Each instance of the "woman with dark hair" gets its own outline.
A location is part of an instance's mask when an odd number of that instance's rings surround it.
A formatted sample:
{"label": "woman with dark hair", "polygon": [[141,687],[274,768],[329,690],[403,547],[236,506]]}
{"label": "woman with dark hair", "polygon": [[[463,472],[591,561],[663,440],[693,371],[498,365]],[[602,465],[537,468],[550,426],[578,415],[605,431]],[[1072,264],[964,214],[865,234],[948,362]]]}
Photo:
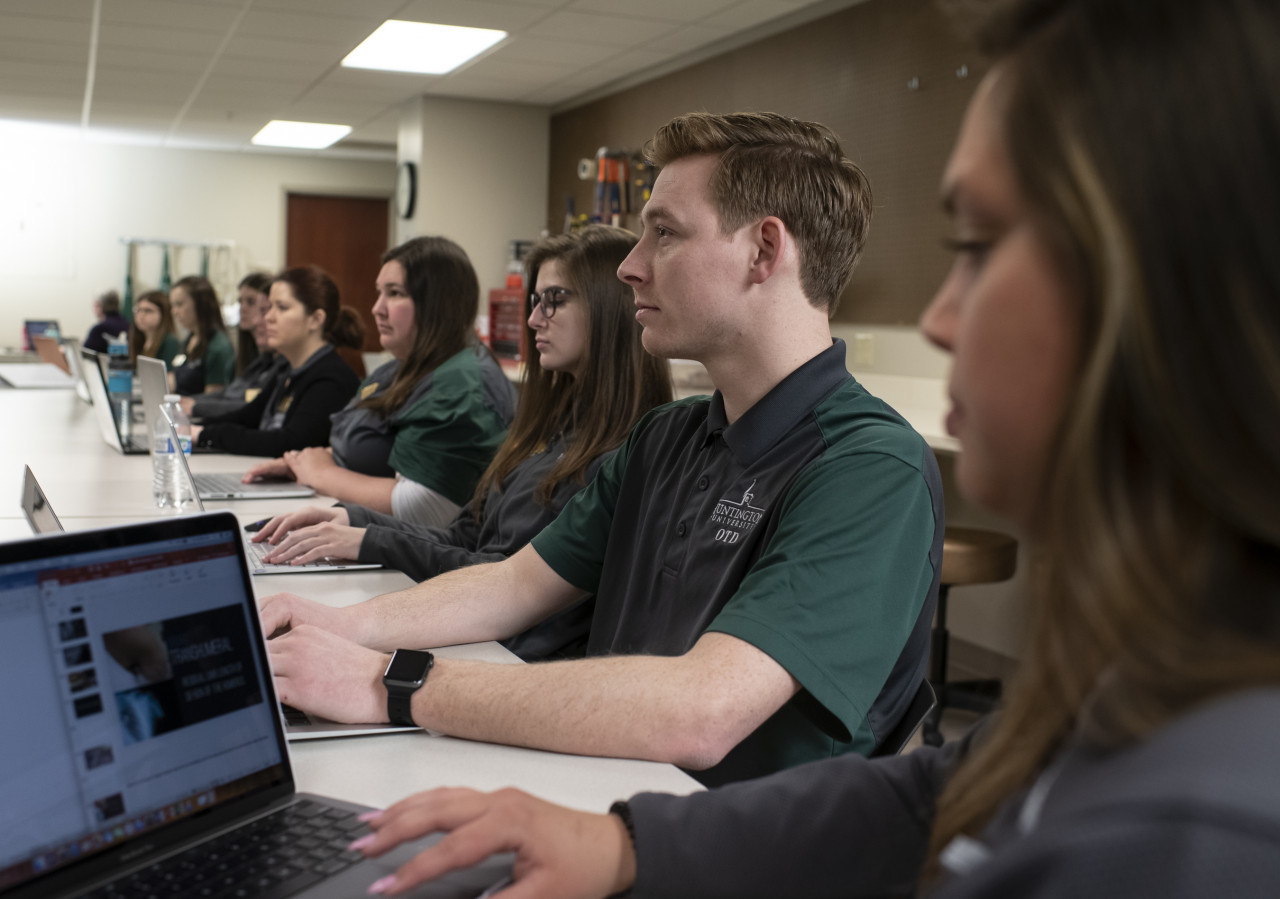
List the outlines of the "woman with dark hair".
{"label": "woman with dark hair", "polygon": [[174,322],[190,333],[182,350],[173,360],[174,369],[169,373],[175,392],[187,396],[220,390],[231,381],[234,365],[234,350],[225,330],[217,295],[207,279],[200,276],[187,276],[175,283],[169,292]]}
{"label": "woman with dark hair", "polygon": [[255,338],[255,330],[260,317],[269,306],[269,291],[272,279],[270,275],[262,272],[250,272],[240,282],[238,286],[239,318],[237,334],[236,359],[235,373],[237,380],[242,378],[258,357],[260,348]]}
{"label": "woman with dark hair", "polygon": [[373,817],[361,848],[373,855],[430,831],[454,833],[369,891],[398,895],[422,879],[498,851],[515,851],[519,896],[752,896],[1117,897],[1274,897],[1280,874],[1280,546],[1280,264],[1280,5],[1271,0],[1021,0],[985,32],[997,62],[974,96],[942,183],[958,258],[922,321],[925,336],[953,355],[948,427],[962,442],[955,479],[967,498],[1023,526],[1037,560],[1030,640],[1003,711],[958,742],[877,761],[849,755],[689,797],[640,795],[603,816],[561,809],[511,790],[488,796],[461,790],[420,794]]}
{"label": "woman with dark hair", "polygon": [[367,376],[354,400],[332,418],[331,451],[317,445],[252,468],[245,476],[246,482],[259,477],[290,477],[315,488],[319,493],[428,526],[445,526],[466,503],[504,436],[514,410],[515,390],[492,355],[476,340],[473,329],[479,294],[478,280],[466,254],[457,244],[443,237],[418,237],[385,253],[377,282],[378,299],[372,308],[382,347],[395,358]]}
{"label": "woman with dark hair", "polygon": [[143,292],[134,302],[132,326],[129,330],[130,361],[135,363],[138,356],[160,359],[170,365],[182,346],[175,333],[168,296],[161,290]]}
{"label": "woman with dark hair", "polygon": [[[256,307],[250,317],[253,323],[252,337],[257,353],[252,362],[239,373],[228,386],[221,391],[182,398],[181,407],[194,420],[210,419],[237,411],[264,392],[270,393],[280,379],[286,375],[290,367],[288,360],[270,348],[267,341],[266,316],[271,306],[269,294],[272,279],[266,275],[260,289],[243,286],[258,283],[259,272],[245,278],[240,289],[241,309],[240,336],[243,341],[247,301],[252,299]],[[237,367],[242,357],[237,355]]]}
{"label": "woman with dark hair", "polygon": [[[445,529],[424,528],[352,504],[310,508],[277,518],[253,538],[278,544],[266,561],[304,563],[325,557],[358,559],[397,568],[419,581],[456,568],[511,556],[539,532],[590,479],[609,453],[618,448],[642,414],[672,398],[668,364],[644,351],[634,313],[633,292],[615,273],[634,245],[637,237],[624,230],[596,224],[573,234],[549,237],[534,246],[526,260],[527,283],[536,286],[530,297],[527,344],[532,347],[513,423],[505,440],[479,482],[469,504]],[[584,602],[505,642],[526,660],[582,654],[593,603]]]}
{"label": "woman with dark hair", "polygon": [[270,307],[264,319],[267,346],[288,362],[288,370],[271,391],[264,391],[241,409],[207,421],[197,432],[197,445],[240,454],[275,455],[297,448],[324,444],[328,440],[331,416],[353,396],[360,380],[335,351],[335,347],[360,347],[364,329],[355,310],[341,305],[337,286],[329,276],[315,265],[284,270],[270,284]]}

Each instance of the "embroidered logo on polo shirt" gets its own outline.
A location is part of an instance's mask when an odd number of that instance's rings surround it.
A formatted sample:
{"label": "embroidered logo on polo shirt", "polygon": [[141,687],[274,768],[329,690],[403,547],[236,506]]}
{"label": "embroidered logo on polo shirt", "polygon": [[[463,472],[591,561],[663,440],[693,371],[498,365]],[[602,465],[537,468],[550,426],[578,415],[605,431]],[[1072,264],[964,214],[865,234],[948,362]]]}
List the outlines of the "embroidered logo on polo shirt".
{"label": "embroidered logo on polo shirt", "polygon": [[744,492],[741,500],[736,502],[722,497],[717,503],[710,517],[712,523],[720,526],[714,537],[716,541],[731,545],[736,543],[753,529],[762,519],[765,509],[751,505],[754,495],[752,491],[756,483],[754,479]]}

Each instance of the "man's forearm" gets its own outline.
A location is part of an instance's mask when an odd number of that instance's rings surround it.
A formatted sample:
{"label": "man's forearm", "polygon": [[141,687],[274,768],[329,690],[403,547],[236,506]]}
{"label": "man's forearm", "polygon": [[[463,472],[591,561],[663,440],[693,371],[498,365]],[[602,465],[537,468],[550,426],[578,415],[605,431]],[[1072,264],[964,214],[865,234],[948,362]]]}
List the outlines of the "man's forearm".
{"label": "man's forearm", "polygon": [[[796,692],[798,686],[785,670],[751,646],[724,635],[708,635],[719,639],[709,652],[696,649],[682,657],[616,656],[518,666],[441,659],[413,700],[414,720],[427,728],[466,738],[577,754],[647,759],[700,769],[715,765],[729,750],[759,726]],[[738,668],[730,660],[747,661]]]}

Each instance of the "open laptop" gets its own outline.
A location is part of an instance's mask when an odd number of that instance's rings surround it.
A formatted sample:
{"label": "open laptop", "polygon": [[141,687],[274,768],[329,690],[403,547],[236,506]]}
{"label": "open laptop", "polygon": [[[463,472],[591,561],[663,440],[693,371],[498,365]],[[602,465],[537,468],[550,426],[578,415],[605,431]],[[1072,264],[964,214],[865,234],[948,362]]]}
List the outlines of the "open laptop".
{"label": "open laptop", "polygon": [[25,465],[22,488],[22,510],[27,521],[34,534],[56,533],[62,532],[64,528],[51,506],[30,467]]}
{"label": "open laptop", "polygon": [[35,350],[34,338],[41,336],[46,336],[57,338],[61,336],[61,329],[58,320],[24,320],[23,331],[25,345],[24,350]]}
{"label": "open laptop", "polygon": [[[0,820],[0,896],[10,899],[164,895],[234,895],[242,877],[250,896],[322,899],[358,896],[425,846],[421,841],[374,861],[344,848],[366,830],[356,817],[365,807],[334,799],[298,793],[235,517],[226,512],[34,538],[0,545],[0,666],[0,703],[7,723],[0,741]],[[510,871],[510,856],[501,856],[418,889],[414,897],[474,897]]]}
{"label": "open laptop", "polygon": [[[331,572],[382,568],[381,564],[338,560],[313,562],[300,565],[274,564],[263,561],[263,557],[271,551],[272,547],[266,543],[253,543],[248,534],[244,535],[246,555],[248,559],[250,569],[254,575],[285,574],[294,574],[312,572]],[[204,511],[201,494],[197,487],[198,481],[191,471],[185,454],[179,452],[180,468],[195,498],[195,506],[198,511]],[[160,410],[161,417],[169,429],[173,447],[180,444],[171,418],[165,410]]]}
{"label": "open laptop", "polygon": [[[286,720],[286,732],[289,740],[304,740],[389,733],[421,729],[416,727],[390,724],[344,724],[312,715],[282,704],[281,708]],[[35,534],[62,533],[64,529],[29,466],[24,466],[22,508],[29,525]],[[250,569],[254,574],[275,573],[299,573],[314,569],[249,562]],[[241,532],[240,539],[245,543],[246,559],[250,557],[250,549],[259,545],[250,543],[248,536]]]}
{"label": "open laptop", "polygon": [[116,416],[108,397],[106,380],[101,362],[107,356],[82,347],[81,358],[83,372],[89,391],[94,412],[103,440],[116,451],[126,455],[139,455],[149,453],[149,441],[146,435],[121,434]]}

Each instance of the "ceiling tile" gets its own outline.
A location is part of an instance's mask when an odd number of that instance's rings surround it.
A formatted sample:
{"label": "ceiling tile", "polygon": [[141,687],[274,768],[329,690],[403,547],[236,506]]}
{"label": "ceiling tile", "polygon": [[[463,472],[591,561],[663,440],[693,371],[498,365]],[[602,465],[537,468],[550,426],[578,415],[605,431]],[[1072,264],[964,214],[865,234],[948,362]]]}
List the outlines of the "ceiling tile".
{"label": "ceiling tile", "polygon": [[672,31],[675,26],[671,23],[625,17],[566,11],[558,11],[529,29],[527,33],[532,36],[552,37],[567,40],[610,46],[628,46],[647,42]]}
{"label": "ceiling tile", "polygon": [[550,13],[548,9],[535,6],[493,2],[486,0],[413,0],[395,13],[395,18],[403,20],[470,27],[499,29],[513,33],[525,29],[543,19]]}
{"label": "ceiling tile", "polygon": [[737,4],[741,0],[647,0],[642,5],[629,0],[574,0],[569,5],[570,10],[613,15],[629,16],[684,23],[697,21],[715,13],[721,12]]}

